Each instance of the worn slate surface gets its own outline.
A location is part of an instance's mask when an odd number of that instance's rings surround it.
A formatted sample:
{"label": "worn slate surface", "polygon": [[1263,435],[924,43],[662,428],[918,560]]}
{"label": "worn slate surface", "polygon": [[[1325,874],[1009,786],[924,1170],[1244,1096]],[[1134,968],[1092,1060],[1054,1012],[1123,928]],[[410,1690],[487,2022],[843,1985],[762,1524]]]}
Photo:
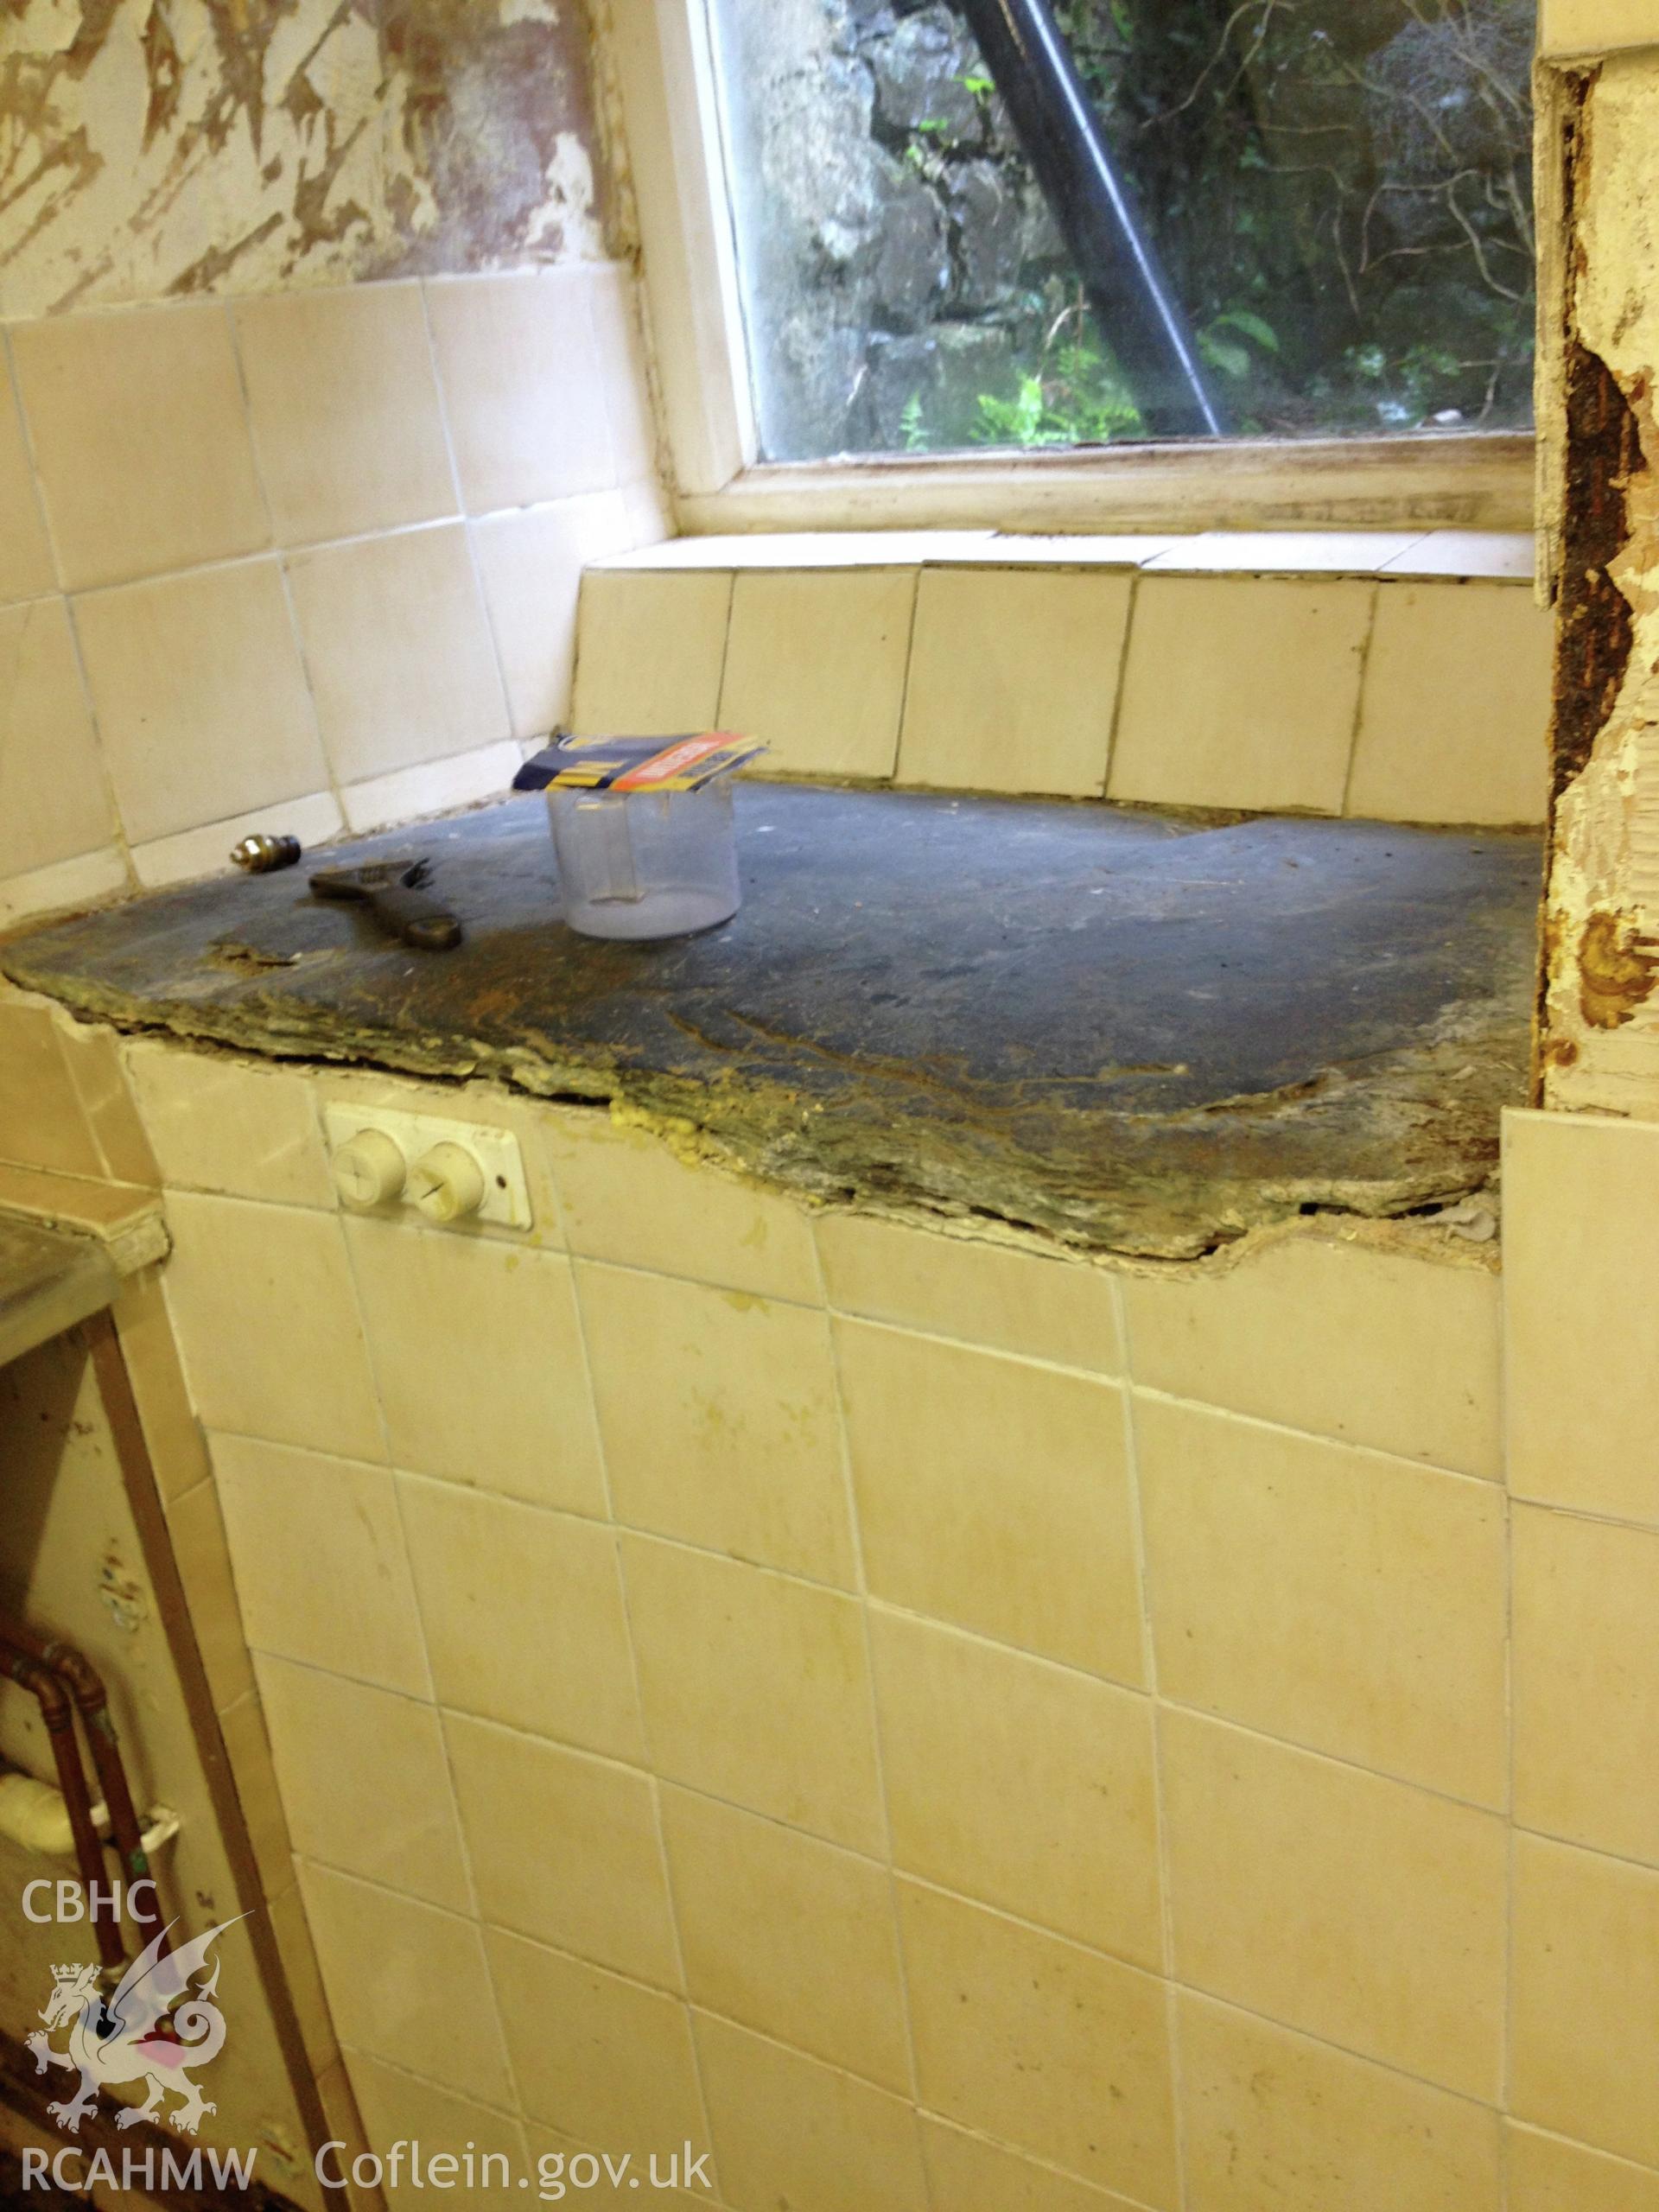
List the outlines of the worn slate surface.
{"label": "worn slate surface", "polygon": [[424,852],[469,934],[458,952],[419,956],[384,942],[362,916],[308,899],[302,872],[219,880],[48,927],[3,948],[4,973],[91,1014],[275,1054],[359,1061],[441,1075],[487,1074],[543,1096],[626,1101],[707,1133],[750,1170],[820,1198],[1006,1219],[1090,1249],[1182,1257],[1301,1211],[1394,1215],[1468,1195],[1496,1165],[1500,1109],[1524,1100],[1541,858],[1533,837],[1268,818],[1214,828],[1084,803],[1000,801],[750,784],[738,793],[745,907],[724,929],[652,946],[599,944],[564,928],[543,804],[522,798],[459,819],[333,848],[327,857]]}

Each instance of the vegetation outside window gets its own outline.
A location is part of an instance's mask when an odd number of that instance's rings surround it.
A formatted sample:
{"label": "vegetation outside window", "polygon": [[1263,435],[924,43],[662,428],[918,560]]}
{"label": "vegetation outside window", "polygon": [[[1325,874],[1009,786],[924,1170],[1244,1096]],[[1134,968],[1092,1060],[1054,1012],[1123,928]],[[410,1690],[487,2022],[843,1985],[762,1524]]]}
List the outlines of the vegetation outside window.
{"label": "vegetation outside window", "polygon": [[[1053,0],[1055,19],[1172,292],[1227,434],[1280,439],[1522,430],[1531,427],[1534,254],[1529,86],[1535,0]],[[710,0],[761,459],[809,461],[842,454],[1097,446],[1148,438],[1150,408],[1096,315],[962,8],[940,0]]]}

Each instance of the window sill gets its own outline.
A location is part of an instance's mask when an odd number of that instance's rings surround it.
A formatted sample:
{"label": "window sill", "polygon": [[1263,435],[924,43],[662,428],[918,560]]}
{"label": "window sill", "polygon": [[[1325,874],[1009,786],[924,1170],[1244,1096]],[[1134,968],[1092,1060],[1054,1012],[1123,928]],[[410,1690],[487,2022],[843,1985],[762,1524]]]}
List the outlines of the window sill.
{"label": "window sill", "polygon": [[1217,445],[1150,445],[1090,451],[855,458],[817,464],[750,466],[716,493],[682,494],[677,505],[681,529],[692,534],[893,530],[997,530],[1019,532],[1198,532],[1340,530],[1530,531],[1534,516],[1535,442],[1531,435],[1494,434],[1306,442],[1234,441]]}
{"label": "window sill", "polygon": [[1139,570],[1159,573],[1281,576],[1335,575],[1530,582],[1535,572],[1535,539],[1528,533],[1476,530],[1210,531],[1195,534],[1026,534],[990,530],[823,531],[690,536],[605,557],[588,565],[600,570],[662,573],[693,571],[798,571],[971,566]]}

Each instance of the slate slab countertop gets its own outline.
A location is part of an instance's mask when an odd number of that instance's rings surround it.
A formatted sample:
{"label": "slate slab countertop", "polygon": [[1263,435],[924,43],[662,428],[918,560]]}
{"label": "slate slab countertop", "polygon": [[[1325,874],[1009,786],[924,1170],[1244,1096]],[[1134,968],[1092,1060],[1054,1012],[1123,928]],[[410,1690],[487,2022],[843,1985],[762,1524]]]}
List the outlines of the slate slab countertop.
{"label": "slate slab countertop", "polygon": [[303,871],[218,880],[44,927],[0,947],[4,974],[92,1017],[268,1054],[503,1081],[540,1096],[631,1104],[696,1126],[747,1170],[816,1200],[1010,1224],[1088,1251],[1186,1258],[1299,1212],[1389,1217],[1457,1202],[1486,1184],[1497,1163],[1500,1109],[1525,1101],[1541,852],[1535,836],[1265,817],[1217,825],[1085,803],[1003,800],[748,783],[737,794],[745,906],[731,924],[705,935],[645,946],[596,943],[564,927],[544,807],[535,797],[332,849],[326,859],[429,854],[436,887],[467,925],[461,950],[422,956],[383,940],[362,914],[309,899]]}

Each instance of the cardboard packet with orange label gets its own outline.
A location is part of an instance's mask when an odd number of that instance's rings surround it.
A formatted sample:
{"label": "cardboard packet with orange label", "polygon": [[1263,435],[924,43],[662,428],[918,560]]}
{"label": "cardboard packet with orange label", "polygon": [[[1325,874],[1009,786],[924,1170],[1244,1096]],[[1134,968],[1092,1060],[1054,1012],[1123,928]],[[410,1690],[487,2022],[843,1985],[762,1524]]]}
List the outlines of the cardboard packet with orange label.
{"label": "cardboard packet with orange label", "polygon": [[675,737],[561,736],[529,760],[513,780],[517,791],[610,791],[617,793],[696,791],[750,764],[768,749],[765,743],[728,733],[707,733]]}

